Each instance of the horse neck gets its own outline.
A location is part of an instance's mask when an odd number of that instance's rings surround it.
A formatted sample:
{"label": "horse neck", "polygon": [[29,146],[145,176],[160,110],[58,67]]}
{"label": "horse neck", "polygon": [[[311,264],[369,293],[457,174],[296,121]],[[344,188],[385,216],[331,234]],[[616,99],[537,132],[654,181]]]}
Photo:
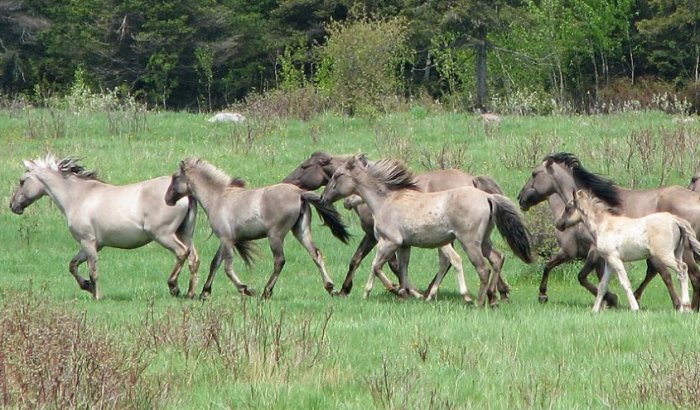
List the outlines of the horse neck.
{"label": "horse neck", "polygon": [[604,219],[604,215],[606,211],[596,208],[593,203],[588,202],[578,209],[582,216],[582,222],[586,227],[595,239],[597,238],[600,228],[600,226]]}
{"label": "horse neck", "polygon": [[365,171],[363,171],[353,176],[356,184],[356,190],[359,195],[371,210],[375,215],[392,193],[386,186],[371,176]]}
{"label": "horse neck", "polygon": [[210,177],[200,170],[188,172],[189,185],[193,195],[201,204],[207,214],[212,207],[214,203],[224,192],[229,186],[228,184],[218,183],[215,178]]}
{"label": "horse neck", "polygon": [[548,203],[551,211],[555,218],[557,218],[562,214],[565,207],[565,203],[558,194],[552,194],[547,197]]}
{"label": "horse neck", "polygon": [[553,182],[556,188],[556,193],[565,203],[572,199],[572,192],[578,188],[573,177],[572,171],[568,168],[561,166],[557,164],[553,164],[555,172],[552,176]]}
{"label": "horse neck", "polygon": [[59,208],[63,214],[68,214],[73,204],[81,202],[84,198],[86,188],[98,181],[90,180],[84,180],[74,176],[65,177],[56,171],[50,170],[43,170],[37,174],[38,178],[44,185],[46,192],[52,199]]}

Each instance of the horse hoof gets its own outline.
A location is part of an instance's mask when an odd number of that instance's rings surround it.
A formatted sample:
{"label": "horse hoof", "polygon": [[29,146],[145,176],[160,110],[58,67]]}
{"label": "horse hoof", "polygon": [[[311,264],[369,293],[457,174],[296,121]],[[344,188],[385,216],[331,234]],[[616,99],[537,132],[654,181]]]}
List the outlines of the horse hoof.
{"label": "horse hoof", "polygon": [[180,289],[177,287],[172,287],[171,286],[170,291],[171,296],[176,297],[178,297],[180,294]]}
{"label": "horse hoof", "polygon": [[[255,291],[252,289],[247,287],[243,287],[240,292],[242,295],[247,296],[255,296]],[[267,297],[271,296],[271,291],[270,293]]]}
{"label": "horse hoof", "polygon": [[188,292],[187,297],[189,299],[195,299],[196,297],[196,296],[195,292]]}
{"label": "horse hoof", "polygon": [[505,294],[500,294],[500,300],[501,302],[510,303],[511,301],[510,297],[508,293],[503,293]]}
{"label": "horse hoof", "polygon": [[264,299],[269,299],[272,295],[272,290],[267,289],[261,294],[261,298]]}
{"label": "horse hoof", "polygon": [[334,288],[334,284],[332,283],[328,283],[324,285],[325,290],[330,294],[332,295],[335,293]]}
{"label": "horse hoof", "polygon": [[464,301],[466,305],[474,306],[474,302],[472,298],[468,296],[464,296]]}
{"label": "horse hoof", "polygon": [[336,291],[334,290],[331,294],[332,296],[337,297],[347,297],[348,295],[347,293],[342,290],[338,291]]}
{"label": "horse hoof", "polygon": [[84,280],[82,284],[80,286],[81,290],[84,290],[92,293],[93,284],[91,280]]}
{"label": "horse hoof", "polygon": [[200,300],[204,301],[209,299],[211,294],[210,291],[203,291],[200,295]]}
{"label": "horse hoof", "polygon": [[548,296],[546,295],[539,295],[538,299],[540,303],[544,303],[548,302]]}

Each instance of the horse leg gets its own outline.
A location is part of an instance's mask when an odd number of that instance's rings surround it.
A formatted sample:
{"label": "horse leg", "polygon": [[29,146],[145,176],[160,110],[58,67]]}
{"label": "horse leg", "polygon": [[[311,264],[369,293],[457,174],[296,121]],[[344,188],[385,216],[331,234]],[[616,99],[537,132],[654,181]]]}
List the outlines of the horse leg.
{"label": "horse leg", "polygon": [[91,282],[89,280],[85,280],[79,273],[79,266],[87,260],[87,255],[82,248],[72,259],[69,264],[69,270],[75,279],[81,289],[86,291],[90,291]]}
{"label": "horse leg", "polygon": [[604,272],[599,282],[595,300],[592,311],[595,313],[599,312],[602,306],[604,296],[607,291],[612,272],[610,265],[606,261],[605,265]]}
{"label": "horse leg", "polygon": [[700,271],[698,270],[698,266],[694,258],[693,253],[689,250],[688,245],[686,240],[685,246],[686,248],[683,253],[682,258],[683,262],[687,264],[688,270],[688,276],[690,280],[693,290],[693,295],[691,305],[692,310],[697,311],[700,307]]}
{"label": "horse leg", "polygon": [[[586,259],[583,266],[579,272],[577,277],[580,284],[592,294],[592,295],[597,296],[598,292],[598,287],[588,280],[588,277],[593,270],[596,270],[597,277],[601,280],[604,275],[605,267],[605,262],[594,249],[591,249],[587,255]],[[618,300],[617,295],[608,291],[607,287],[603,297],[607,306],[614,307],[618,307]]]}
{"label": "horse leg", "polygon": [[98,268],[97,264],[98,260],[97,252],[97,248],[94,243],[85,241],[81,241],[82,248],[85,253],[87,257],[87,261],[89,269],[89,274],[90,278],[89,282],[85,283],[87,290],[92,293],[93,299],[97,300],[101,297],[98,284]]}
{"label": "horse leg", "polygon": [[[550,272],[556,267],[562,264],[571,260],[571,259],[566,253],[561,250],[558,251],[552,258],[548,260],[544,267],[541,282],[539,288],[539,294],[538,299],[540,303],[546,303],[548,300],[547,289],[548,291],[548,280]],[[595,294],[595,290],[593,293]]]}
{"label": "horse leg", "polygon": [[363,298],[368,298],[373,288],[374,275],[378,277],[389,291],[393,293],[397,292],[394,286],[383,273],[381,269],[386,262],[393,256],[398,247],[397,245],[383,240],[379,240],[375,257],[372,263],[371,272],[366,283]]}
{"label": "horse leg", "polygon": [[502,269],[505,259],[504,255],[499,251],[493,248],[492,244],[490,240],[483,243],[482,248],[482,252],[486,257],[490,264],[492,269],[492,275],[496,275],[497,281],[497,290],[502,300],[509,301],[509,297],[510,287],[503,277],[502,274]]}
{"label": "horse leg", "polygon": [[617,273],[618,279],[626,294],[632,311],[639,311],[639,305],[635,296],[627,273],[625,269],[624,264],[620,259],[611,259],[608,263],[613,266],[614,269]]}
{"label": "horse leg", "polygon": [[188,266],[190,273],[190,278],[187,295],[190,298],[194,298],[196,290],[195,289],[197,285],[198,279],[198,271],[200,263],[200,259],[191,237],[181,238],[181,240],[189,250],[188,259]]}
{"label": "horse leg", "polygon": [[280,273],[286,262],[284,254],[283,244],[284,240],[283,236],[276,234],[272,234],[269,238],[270,248],[273,254],[274,262],[273,271],[264,289],[262,296],[264,298],[268,298],[272,296],[272,292]]}
{"label": "horse leg", "polygon": [[370,251],[373,249],[377,242],[372,235],[365,234],[361,241],[350,262],[349,269],[347,273],[340,292],[334,293],[338,296],[345,296],[349,295],[352,289],[354,275],[360,264]]}
{"label": "horse leg", "polygon": [[216,273],[221,263],[224,250],[224,246],[222,242],[217,250],[217,251],[210,264],[209,274],[208,275],[200,296],[201,299],[207,299],[211,293],[211,287]]}
{"label": "horse leg", "polygon": [[304,224],[299,224],[294,227],[292,232],[295,237],[304,247],[310,255],[320,272],[324,285],[325,290],[332,295],[334,292],[334,284],[326,269],[322,255],[320,251],[314,243],[311,234],[310,225]]}
{"label": "horse leg", "polygon": [[483,306],[485,302],[488,293],[489,300],[493,300],[493,293],[489,287],[490,285],[490,276],[491,272],[484,262],[484,256],[481,251],[481,245],[474,242],[464,242],[460,240],[465,251],[470,261],[477,271],[480,281],[480,287],[477,299],[477,306]]}
{"label": "horse leg", "polygon": [[231,281],[233,282],[240,294],[247,296],[253,296],[254,292],[238,278],[233,268],[233,244],[229,244],[223,247],[222,255],[224,263],[224,268],[225,272]]}
{"label": "horse leg", "polygon": [[637,288],[634,293],[637,300],[641,300],[642,295],[648,285],[658,272],[657,268],[651,260],[647,260],[647,268],[645,276],[643,280]]}
{"label": "horse leg", "polygon": [[178,285],[178,278],[181,270],[190,253],[189,248],[175,235],[155,238],[158,243],[175,254],[176,258],[176,263],[170,274],[167,282],[172,296],[178,296],[180,292]]}
{"label": "horse leg", "polygon": [[[661,258],[657,259],[647,259],[647,274],[645,278],[645,282],[649,278],[653,278],[656,274],[658,272],[667,289],[675,310],[681,310],[682,306],[682,301],[680,301],[675,289],[670,273],[668,269],[670,268],[678,272],[677,265],[675,258]],[[641,297],[641,294],[646,286],[646,284],[642,283],[635,293],[635,298],[639,301]]]}
{"label": "horse leg", "polygon": [[437,293],[439,287],[445,275],[451,266],[455,266],[455,270],[457,271],[457,280],[460,293],[470,304],[472,301],[468,294],[464,277],[461,258],[454,249],[451,243],[438,249],[439,261],[439,267],[438,271],[433,279],[430,283],[425,293],[426,300],[431,300]]}

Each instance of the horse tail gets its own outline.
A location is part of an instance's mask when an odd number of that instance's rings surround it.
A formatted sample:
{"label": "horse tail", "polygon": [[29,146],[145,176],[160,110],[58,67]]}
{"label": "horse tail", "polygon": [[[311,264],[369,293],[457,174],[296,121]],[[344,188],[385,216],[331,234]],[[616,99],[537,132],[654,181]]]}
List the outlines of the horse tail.
{"label": "horse tail", "polygon": [[197,203],[196,199],[192,196],[188,196],[188,208],[186,212],[185,216],[179,227],[177,228],[176,232],[179,237],[184,237],[190,240],[190,243],[194,233],[196,224],[197,214]]}
{"label": "horse tail", "polygon": [[236,251],[241,258],[244,262],[247,267],[250,267],[258,255],[259,251],[258,247],[254,242],[250,241],[239,241],[234,243],[234,247]]}
{"label": "horse tail", "polygon": [[488,200],[496,223],[497,229],[504,238],[515,255],[526,263],[533,263],[532,253],[531,255],[530,235],[522,217],[514,203],[506,197],[501,195],[490,195]]}
{"label": "horse tail", "polygon": [[319,195],[309,191],[305,191],[301,193],[302,201],[312,204],[316,209],[324,225],[328,226],[334,236],[344,243],[347,243],[350,236],[343,221],[341,216],[333,205],[327,204],[322,202]]}
{"label": "horse tail", "polygon": [[476,188],[480,190],[491,194],[495,194],[504,195],[503,191],[497,182],[492,177],[485,175],[481,175],[473,177],[473,183]]}
{"label": "horse tail", "polygon": [[681,242],[685,239],[687,240],[693,253],[696,260],[700,260],[700,241],[697,240],[696,234],[689,222],[683,218],[677,217],[679,216],[674,216],[677,224],[681,232]]}

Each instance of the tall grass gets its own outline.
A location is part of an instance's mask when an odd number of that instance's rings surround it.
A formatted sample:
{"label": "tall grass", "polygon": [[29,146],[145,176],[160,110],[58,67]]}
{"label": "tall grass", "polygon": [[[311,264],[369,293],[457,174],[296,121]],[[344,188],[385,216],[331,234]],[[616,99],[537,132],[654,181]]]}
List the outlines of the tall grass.
{"label": "tall grass", "polygon": [[[105,249],[100,253],[100,278],[104,299],[96,303],[76,285],[66,266],[78,248],[57,208],[45,198],[30,206],[22,217],[11,214],[6,204],[23,169],[21,160],[53,153],[79,157],[109,183],[123,184],[174,172],[180,158],[198,155],[256,187],[279,181],[316,149],[341,154],[365,152],[372,158],[399,156],[415,169],[458,165],[472,173],[492,175],[513,199],[542,155],[556,149],[577,153],[585,167],[613,178],[625,186],[654,187],[661,183],[685,185],[697,166],[698,126],[695,122],[675,122],[671,116],[656,112],[584,117],[506,117],[487,135],[478,117],[452,113],[421,115],[399,114],[365,120],[333,116],[315,117],[305,121],[274,119],[251,121],[249,125],[207,123],[203,116],[183,113],[147,113],[145,125],[127,133],[116,132],[107,113],[64,113],[65,135],[57,136],[50,127],[31,127],[51,117],[44,111],[29,109],[19,112],[0,112],[0,236],[0,285],[5,316],[32,292],[33,313],[14,319],[46,327],[47,318],[81,329],[79,338],[57,337],[78,346],[99,341],[111,349],[102,355],[125,365],[117,368],[135,376],[118,386],[134,398],[123,406],[182,408],[472,408],[695,407],[698,393],[692,366],[698,363],[700,316],[675,314],[662,283],[655,280],[641,302],[643,312],[634,316],[624,307],[595,316],[588,312],[593,298],[576,283],[576,264],[556,269],[550,281],[550,303],[540,306],[536,297],[543,260],[527,267],[507,252],[504,274],[512,286],[512,301],[491,311],[463,306],[453,280],[446,280],[435,302],[399,301],[386,292],[375,292],[369,300],[362,300],[357,290],[345,300],[327,296],[316,269],[301,246],[291,239],[286,242],[287,264],[270,301],[243,300],[223,273],[216,278],[211,300],[204,302],[169,297],[166,279],[174,257],[156,244],[130,251]],[[340,283],[361,231],[353,215],[343,210],[355,238],[345,247],[315,221],[314,235],[336,284]],[[412,281],[424,287],[437,269],[437,256],[433,250],[414,250],[410,268]],[[249,270],[234,262],[243,280],[260,291],[272,269],[272,259],[263,241],[261,259]],[[200,275],[204,275],[218,245],[200,211],[195,240],[203,260]],[[0,395],[7,390],[9,406],[30,407],[36,402],[20,402],[6,365],[0,371]],[[60,351],[35,343],[47,365],[59,359]],[[472,291],[478,284],[472,267],[464,265]],[[22,358],[16,350],[4,350],[4,363]],[[361,265],[356,281],[366,280],[370,260]],[[635,263],[629,273],[640,281],[644,268]],[[495,247],[508,249],[498,235],[494,233]],[[92,395],[80,402],[100,406]],[[48,407],[66,403],[46,400]],[[129,362],[136,351],[141,361]]]}

